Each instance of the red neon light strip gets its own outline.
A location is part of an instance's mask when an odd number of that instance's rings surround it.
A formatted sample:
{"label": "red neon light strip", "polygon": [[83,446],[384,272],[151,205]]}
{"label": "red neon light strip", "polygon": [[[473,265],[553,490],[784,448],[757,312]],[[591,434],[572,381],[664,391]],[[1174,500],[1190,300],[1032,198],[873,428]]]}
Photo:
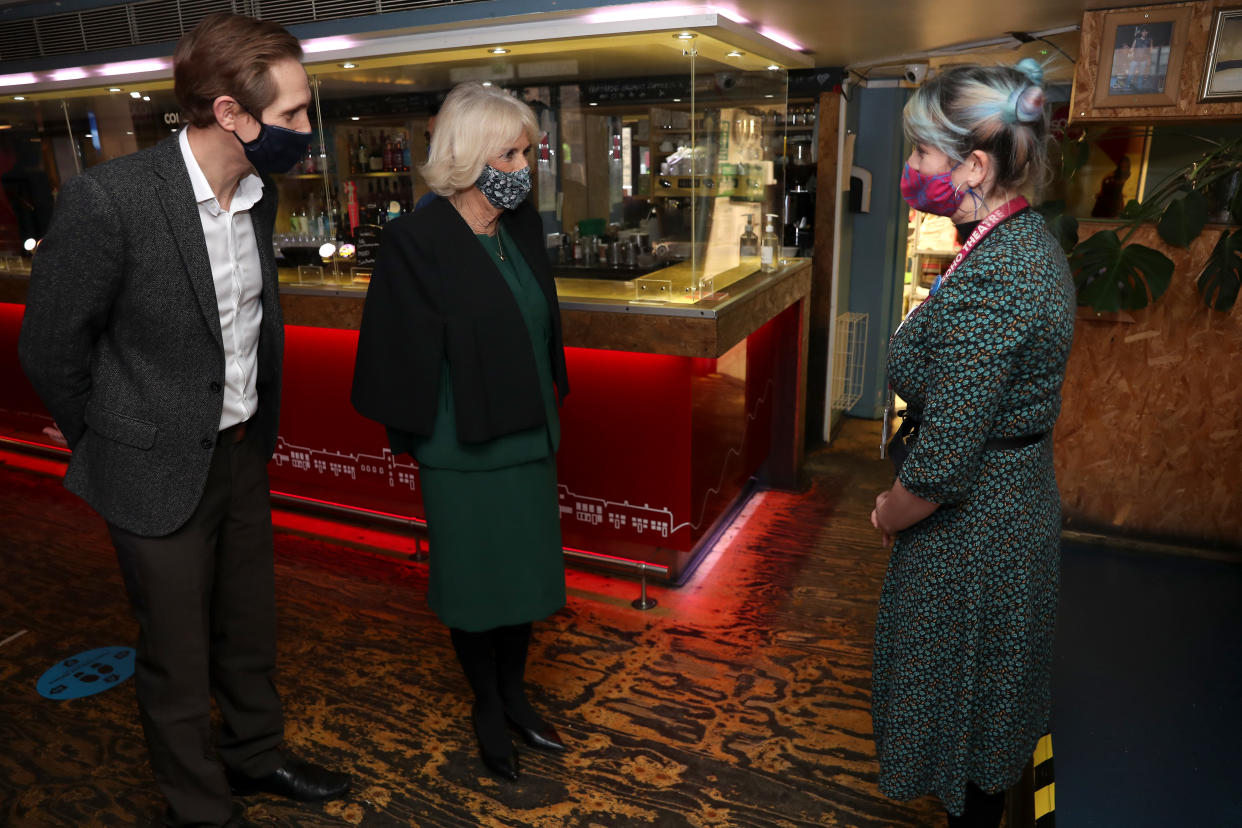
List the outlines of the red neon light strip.
{"label": "red neon light strip", "polygon": [[271,490],[271,494],[292,500],[337,507],[345,510],[393,518],[423,526],[426,526],[426,521],[415,517],[366,508],[323,499],[319,499],[306,496],[292,494],[276,490]]}
{"label": "red neon light strip", "polygon": [[7,436],[0,436],[0,442],[14,443],[39,448],[50,449],[66,455],[70,455],[71,451],[64,447],[56,445],[24,440]]}

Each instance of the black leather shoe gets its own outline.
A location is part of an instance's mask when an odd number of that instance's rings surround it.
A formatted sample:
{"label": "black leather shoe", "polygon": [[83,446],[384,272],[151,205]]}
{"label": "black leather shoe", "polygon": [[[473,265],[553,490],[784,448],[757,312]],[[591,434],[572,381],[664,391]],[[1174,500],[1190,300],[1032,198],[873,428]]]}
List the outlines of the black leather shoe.
{"label": "black leather shoe", "polygon": [[519,780],[519,763],[517,750],[511,748],[507,755],[490,753],[484,746],[480,732],[476,706],[472,707],[471,716],[472,725],[475,733],[480,755],[485,766],[495,774],[510,781],[515,782]]}
{"label": "black leather shoe", "polygon": [[246,777],[233,772],[228,773],[230,788],[235,795],[243,796],[258,793],[268,793],[304,802],[326,801],[342,797],[349,791],[350,777],[346,774],[333,771],[293,757],[288,757],[283,766],[267,776],[256,778]]}
{"label": "black leather shoe", "polygon": [[565,752],[566,746],[553,726],[545,721],[539,728],[529,728],[520,724],[506,714],[506,719],[511,727],[519,733],[528,746],[542,751],[556,753]]}

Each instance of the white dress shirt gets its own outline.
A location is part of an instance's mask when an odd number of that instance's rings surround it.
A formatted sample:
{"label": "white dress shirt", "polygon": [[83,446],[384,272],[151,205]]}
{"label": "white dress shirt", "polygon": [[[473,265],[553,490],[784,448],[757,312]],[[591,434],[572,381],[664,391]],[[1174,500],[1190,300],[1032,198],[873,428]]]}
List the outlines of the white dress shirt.
{"label": "white dress shirt", "polygon": [[252,173],[239,182],[228,210],[222,209],[189,145],[187,131],[183,129],[179,137],[181,150],[190,176],[204,234],[215,288],[225,359],[225,379],[220,430],[250,419],[257,409],[257,349],[263,312],[261,302],[262,278],[258,247],[249,211],[262,197],[263,185],[261,179]]}

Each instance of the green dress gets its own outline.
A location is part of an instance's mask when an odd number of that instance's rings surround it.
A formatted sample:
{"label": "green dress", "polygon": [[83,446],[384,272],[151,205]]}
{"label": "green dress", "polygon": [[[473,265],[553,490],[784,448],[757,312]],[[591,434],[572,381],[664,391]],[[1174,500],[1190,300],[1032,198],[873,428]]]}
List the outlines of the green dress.
{"label": "green dress", "polygon": [[953,814],[961,813],[968,781],[991,793],[1013,786],[1048,725],[1053,638],[1059,574],[1060,503],[1054,475],[1051,438],[1017,450],[983,451],[984,440],[1051,432],[1057,417],[1075,317],[1075,296],[1065,256],[1035,212],[1027,209],[996,227],[965,260],[950,280],[900,327],[890,345],[888,368],[894,391],[923,414],[918,439],[904,463],[899,479],[914,495],[943,504],[932,516],[897,534],[882,591],[875,636],[873,715],[882,793],[902,801],[931,793]]}
{"label": "green dress", "polygon": [[533,621],[550,615],[565,604],[565,584],[556,471],[559,424],[550,356],[551,322],[546,296],[514,243],[502,228],[503,261],[495,237],[478,235],[513,294],[529,331],[548,423],[481,444],[463,444],[457,439],[449,363],[442,369],[439,403],[433,433],[415,444],[430,542],[429,604],[447,626],[476,631]]}

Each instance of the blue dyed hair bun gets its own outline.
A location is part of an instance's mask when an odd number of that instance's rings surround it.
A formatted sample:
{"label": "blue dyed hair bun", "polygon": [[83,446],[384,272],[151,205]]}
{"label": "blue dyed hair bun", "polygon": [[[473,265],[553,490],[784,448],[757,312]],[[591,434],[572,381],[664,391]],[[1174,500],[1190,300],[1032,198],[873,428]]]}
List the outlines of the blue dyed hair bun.
{"label": "blue dyed hair bun", "polygon": [[1036,60],[1030,57],[1021,59],[1016,65],[1015,68],[1026,76],[1032,84],[1038,85],[1042,85],[1044,74],[1043,66]]}

